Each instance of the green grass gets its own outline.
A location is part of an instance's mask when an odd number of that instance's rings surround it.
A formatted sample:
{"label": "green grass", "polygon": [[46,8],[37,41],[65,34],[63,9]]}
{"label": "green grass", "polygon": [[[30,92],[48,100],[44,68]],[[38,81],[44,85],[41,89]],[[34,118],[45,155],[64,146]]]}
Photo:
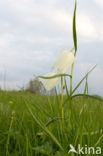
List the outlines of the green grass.
{"label": "green grass", "polygon": [[[64,156],[68,155],[69,148],[69,144],[73,144],[76,148],[79,143],[81,146],[85,146],[86,143],[88,146],[92,146],[94,147],[96,143],[103,149],[103,141],[101,137],[102,133],[100,132],[96,134],[91,135],[91,131],[92,132],[100,131],[103,127],[103,102],[93,99],[85,97],[84,98],[78,97],[73,98],[72,102],[68,100],[64,106],[64,119],[61,118],[60,100],[60,96],[56,96],[48,97],[49,96],[36,95],[24,92],[20,92],[0,91],[0,156],[6,156],[4,155],[13,156],[41,156],[45,155],[54,156]],[[72,156],[74,155],[70,154]]]}

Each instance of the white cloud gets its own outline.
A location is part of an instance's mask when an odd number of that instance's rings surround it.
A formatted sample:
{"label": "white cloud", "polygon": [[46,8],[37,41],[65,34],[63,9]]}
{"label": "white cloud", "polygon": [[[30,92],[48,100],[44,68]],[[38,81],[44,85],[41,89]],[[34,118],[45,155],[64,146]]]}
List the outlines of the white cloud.
{"label": "white cloud", "polygon": [[101,7],[103,7],[103,0],[95,0],[96,3]]}
{"label": "white cloud", "polygon": [[28,82],[27,80],[23,80],[19,81],[21,80],[17,81],[9,81],[5,80],[7,81],[0,81],[0,88],[6,90],[6,89],[11,90],[15,89],[14,90],[16,89],[19,90],[23,87],[26,87]]}
{"label": "white cloud", "polygon": [[80,36],[84,36],[86,38],[90,38],[95,39],[93,38],[97,37],[97,35],[95,25],[91,19],[90,19],[88,15],[83,15],[83,13],[81,13],[76,17],[78,17],[77,20],[77,31]]}
{"label": "white cloud", "polygon": [[54,13],[53,11],[53,16],[52,14],[51,18],[56,25],[58,29],[61,27],[63,31],[69,32],[68,31],[72,32],[72,15],[71,14],[61,10],[57,10],[56,12],[56,9]]}

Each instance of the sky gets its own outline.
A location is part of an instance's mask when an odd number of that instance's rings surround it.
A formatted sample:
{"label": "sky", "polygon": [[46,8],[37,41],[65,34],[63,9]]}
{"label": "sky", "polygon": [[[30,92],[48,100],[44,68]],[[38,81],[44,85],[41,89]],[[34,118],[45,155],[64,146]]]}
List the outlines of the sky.
{"label": "sky", "polygon": [[[35,75],[44,75],[50,71],[53,64],[56,59],[61,51],[65,49],[69,50],[73,48],[72,30],[72,21],[74,6],[74,0],[15,0],[0,0],[0,87],[3,89],[18,89],[24,86],[28,83],[30,79],[33,79]],[[77,56],[75,60],[75,68],[74,72],[73,85],[75,86],[84,75],[97,63],[97,67],[91,74],[88,81],[89,85],[89,92],[92,94],[98,94],[103,96],[103,33],[103,0],[77,0],[77,31],[78,47]],[[83,89],[82,85],[79,91]]]}

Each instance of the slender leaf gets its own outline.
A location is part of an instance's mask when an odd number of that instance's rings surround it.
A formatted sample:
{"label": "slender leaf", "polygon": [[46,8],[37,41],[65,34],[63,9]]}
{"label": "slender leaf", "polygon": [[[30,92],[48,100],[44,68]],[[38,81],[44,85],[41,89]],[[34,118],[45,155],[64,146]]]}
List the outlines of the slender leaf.
{"label": "slender leaf", "polygon": [[[68,120],[68,118],[58,117],[56,117],[48,121],[45,125],[47,127],[55,122],[59,120]],[[43,132],[42,134],[43,131],[40,131],[36,134],[39,135],[43,135]]]}
{"label": "slender leaf", "polygon": [[103,141],[103,133],[99,138],[95,145],[96,148],[101,141],[102,139]]}
{"label": "slender leaf", "polygon": [[36,78],[48,79],[52,79],[57,77],[66,76],[71,77],[71,75],[67,74],[56,74],[58,75],[51,76],[45,77],[47,76],[37,76]]}
{"label": "slender leaf", "polygon": [[65,87],[67,96],[69,97],[68,87],[67,86],[66,79],[64,77]]}
{"label": "slender leaf", "polygon": [[94,96],[96,95],[92,95],[80,94],[76,94],[72,96],[72,99],[76,97],[84,97],[82,96],[88,97],[93,99],[98,100],[102,102],[103,102],[103,99],[100,97]]}
{"label": "slender leaf", "polygon": [[51,137],[51,138],[59,147],[62,151],[64,150],[60,143],[59,142],[56,138],[48,129],[42,122],[43,121],[39,121],[33,113],[30,107],[31,106],[29,106],[26,104],[28,110],[31,115],[35,121],[46,133],[47,134]]}
{"label": "slender leaf", "polygon": [[56,103],[59,104],[59,99],[56,87],[55,88],[55,93]]}
{"label": "slender leaf", "polygon": [[58,120],[63,120],[61,119],[67,120],[67,118],[57,117],[54,118],[46,123],[46,126],[48,126],[52,123],[53,123]]}
{"label": "slender leaf", "polygon": [[91,72],[95,69],[96,65],[87,73],[77,85],[72,92],[72,94],[76,91],[81,84],[88,76]]}
{"label": "slender leaf", "polygon": [[74,43],[75,53],[74,55],[76,55],[77,47],[77,38],[76,25],[76,11],[77,7],[76,0],[75,1],[75,5],[73,19],[73,39]]}
{"label": "slender leaf", "polygon": [[[71,95],[72,96],[75,91],[76,91],[81,84],[88,76],[91,72],[95,69],[96,65],[87,73],[77,85],[72,92]],[[68,98],[64,101],[64,105],[70,98],[71,97],[66,97]],[[84,94],[83,93],[83,95],[84,95]]]}

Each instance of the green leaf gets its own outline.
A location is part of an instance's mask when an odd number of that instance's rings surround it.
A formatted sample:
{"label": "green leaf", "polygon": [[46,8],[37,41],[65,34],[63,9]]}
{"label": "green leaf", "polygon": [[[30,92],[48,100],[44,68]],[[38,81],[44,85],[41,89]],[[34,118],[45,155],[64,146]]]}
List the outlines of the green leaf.
{"label": "green leaf", "polygon": [[[72,97],[73,93],[78,89],[81,84],[88,76],[91,72],[95,69],[96,65],[87,73],[77,85],[72,92],[70,96]],[[66,97],[68,98],[64,101],[64,105],[70,98],[71,97]],[[83,95],[84,95],[84,94],[83,93]]]}
{"label": "green leaf", "polygon": [[52,119],[46,123],[46,126],[48,126],[52,123],[53,123],[58,120],[62,120],[62,119],[66,120],[66,118],[60,117],[56,117]]}
{"label": "green leaf", "polygon": [[65,86],[67,97],[69,97],[70,96],[68,91],[67,82],[66,84],[66,79],[64,77]]}
{"label": "green leaf", "polygon": [[59,106],[59,99],[56,87],[55,88],[55,94],[56,102]]}
{"label": "green leaf", "polygon": [[96,65],[82,78],[82,79],[73,90],[71,95],[76,91],[81,84],[88,76],[91,72],[95,69]]}
{"label": "green leaf", "polygon": [[86,77],[85,87],[84,90],[84,94],[88,94],[88,82],[87,78],[89,77]]}
{"label": "green leaf", "polygon": [[77,47],[77,38],[76,25],[76,8],[77,10],[76,0],[75,1],[75,5],[73,19],[73,38],[75,51],[74,55],[76,55]]}
{"label": "green leaf", "polygon": [[47,76],[37,76],[36,78],[48,79],[52,79],[57,77],[66,76],[71,77],[71,75],[67,74],[56,74],[58,75],[51,76],[45,77]]}
{"label": "green leaf", "polygon": [[36,123],[41,127],[46,134],[50,136],[53,141],[57,144],[62,151],[64,151],[63,147],[61,145],[54,135],[52,134],[44,124],[43,122],[38,120],[32,111],[30,107],[31,106],[29,106],[26,104],[28,110],[31,115]]}
{"label": "green leaf", "polygon": [[[61,120],[69,120],[66,118],[60,117],[57,117],[53,118],[46,123],[45,126],[47,127],[57,121],[59,120],[63,121]],[[39,131],[38,133],[37,131],[37,135],[43,135],[43,131]]]}
{"label": "green leaf", "polygon": [[100,97],[98,97],[94,95],[81,94],[76,94],[72,96],[72,99],[76,97],[84,97],[82,96],[90,98],[101,101],[102,103],[103,101],[103,99]]}

